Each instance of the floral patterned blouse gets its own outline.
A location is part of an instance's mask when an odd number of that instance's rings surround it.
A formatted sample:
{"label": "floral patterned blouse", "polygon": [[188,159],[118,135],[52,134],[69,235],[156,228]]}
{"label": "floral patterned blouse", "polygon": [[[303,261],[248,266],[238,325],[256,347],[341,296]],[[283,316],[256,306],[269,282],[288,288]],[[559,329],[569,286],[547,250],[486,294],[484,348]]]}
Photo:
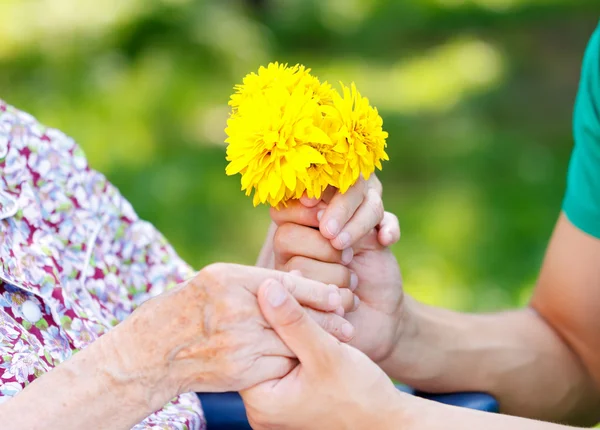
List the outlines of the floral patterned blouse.
{"label": "floral patterned blouse", "polygon": [[[19,111],[0,100],[0,403],[16,395],[37,377],[67,359],[77,350],[84,348],[125,318],[141,303],[191,276],[193,272],[177,255],[161,234],[150,224],[139,219],[131,206],[102,175],[89,168],[83,152],[72,139],[57,130],[43,126],[31,116]],[[133,428],[198,429],[206,427],[198,398],[193,392],[178,397]]]}

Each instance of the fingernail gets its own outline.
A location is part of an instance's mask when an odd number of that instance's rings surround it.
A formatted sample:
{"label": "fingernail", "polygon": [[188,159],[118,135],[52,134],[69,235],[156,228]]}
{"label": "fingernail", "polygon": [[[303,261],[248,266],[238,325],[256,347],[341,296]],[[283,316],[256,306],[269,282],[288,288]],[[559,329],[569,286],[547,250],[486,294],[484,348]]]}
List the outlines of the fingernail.
{"label": "fingernail", "polygon": [[317,218],[319,222],[320,222],[322,218],[325,211],[326,210],[320,210],[317,214]]}
{"label": "fingernail", "polygon": [[304,196],[300,199],[302,204],[306,206],[311,207],[315,206],[320,200],[321,199],[314,198],[310,198],[306,196]]}
{"label": "fingernail", "polygon": [[393,239],[392,235],[389,229],[385,228],[383,232],[383,237],[386,243],[391,243]]}
{"label": "fingernail", "polygon": [[358,287],[358,281],[359,283],[358,277],[355,272],[351,272],[350,279],[350,290],[353,291]]}
{"label": "fingernail", "polygon": [[347,232],[342,232],[338,237],[337,235],[337,240],[340,246],[342,247],[346,247],[350,242],[351,237],[349,233]]}
{"label": "fingernail", "polygon": [[335,311],[336,314],[342,317],[344,316],[345,312],[342,306],[339,306]]}
{"label": "fingernail", "polygon": [[335,236],[338,234],[340,227],[339,228],[339,224],[336,219],[332,219],[327,222],[326,229],[330,235]]}
{"label": "fingernail", "polygon": [[283,287],[278,281],[272,280],[267,287],[266,296],[267,300],[272,307],[279,307],[285,301],[286,295],[285,289]]}
{"label": "fingernail", "polygon": [[340,293],[331,293],[329,296],[329,304],[331,308],[335,309],[341,306],[341,296],[338,294]]}
{"label": "fingernail", "polygon": [[355,294],[354,296],[354,303],[352,311],[353,311],[357,310],[360,304],[360,300]]}
{"label": "fingernail", "polygon": [[354,328],[351,324],[347,323],[344,323],[341,328],[341,331],[344,337],[348,339],[352,338],[354,333]]}
{"label": "fingernail", "polygon": [[353,249],[351,248],[347,248],[343,250],[341,256],[341,262],[345,265],[349,264],[352,260],[354,255],[353,253]]}

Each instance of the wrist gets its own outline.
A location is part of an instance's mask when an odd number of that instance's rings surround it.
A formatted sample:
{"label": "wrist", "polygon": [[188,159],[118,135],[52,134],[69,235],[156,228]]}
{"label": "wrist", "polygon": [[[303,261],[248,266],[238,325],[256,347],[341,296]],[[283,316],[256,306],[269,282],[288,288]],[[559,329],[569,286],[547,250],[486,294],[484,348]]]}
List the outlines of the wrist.
{"label": "wrist", "polygon": [[393,378],[412,385],[420,385],[422,381],[432,380],[441,370],[441,363],[443,363],[443,351],[435,346],[439,335],[437,328],[432,326],[432,321],[436,318],[430,318],[429,313],[433,309],[418,302],[409,296],[405,296],[399,321],[395,344],[386,358],[377,364]]}
{"label": "wrist", "polygon": [[393,419],[383,428],[391,430],[427,430],[445,428],[457,428],[452,421],[454,408],[446,405],[421,398],[411,395],[399,392],[402,397],[400,400],[401,407],[397,407]]}
{"label": "wrist", "polygon": [[418,315],[414,308],[419,304],[410,297],[405,294],[397,319],[398,323],[392,339],[390,347],[388,351],[377,363],[382,367],[392,365],[396,367],[402,367],[404,361],[410,362],[408,358],[415,346],[415,342],[419,332],[419,328]]}
{"label": "wrist", "polygon": [[[135,327],[135,324],[130,324],[126,321],[115,328],[97,341],[98,355],[103,358],[97,369],[97,377],[105,381],[108,390],[115,392],[124,397],[123,401],[127,402],[137,409],[144,410],[149,414],[160,408],[179,393],[174,382],[169,379],[167,369],[167,363],[160,362],[161,353],[154,348],[139,341],[140,336],[136,336],[136,332],[131,334],[130,325]],[[149,357],[154,352],[156,357]]]}
{"label": "wrist", "polygon": [[214,360],[215,354],[221,354],[214,345],[218,340],[211,342],[213,334],[216,330],[213,325],[218,323],[221,316],[210,306],[204,306],[209,298],[206,282],[214,282],[215,273],[220,270],[216,265],[212,268],[204,268],[192,279],[146,302],[107,335],[106,352],[111,358],[111,377],[117,385],[133,385],[134,390],[141,395],[149,407],[154,408],[162,407],[168,401],[181,394],[191,392],[208,392],[225,391],[229,388],[223,380],[226,370],[221,360]]}
{"label": "wrist", "polygon": [[[148,401],[147,391],[136,382],[134,376],[125,377],[126,373],[117,363],[109,345],[112,341],[110,332],[75,354],[69,359],[50,371],[42,375],[26,387],[21,393],[2,405],[0,412],[0,422],[10,422],[14,428],[58,428],[67,430],[89,427],[89,423],[102,423],[101,428],[130,428],[161,406],[154,406]],[[35,410],[32,414],[31,404],[35,404]]]}
{"label": "wrist", "polygon": [[423,415],[428,413],[427,409],[427,405],[423,403],[423,400],[411,395],[396,390],[389,400],[386,405],[382,405],[382,410],[378,412],[378,417],[375,421],[376,426],[369,426],[364,428],[375,428],[383,430],[420,430],[418,421]]}

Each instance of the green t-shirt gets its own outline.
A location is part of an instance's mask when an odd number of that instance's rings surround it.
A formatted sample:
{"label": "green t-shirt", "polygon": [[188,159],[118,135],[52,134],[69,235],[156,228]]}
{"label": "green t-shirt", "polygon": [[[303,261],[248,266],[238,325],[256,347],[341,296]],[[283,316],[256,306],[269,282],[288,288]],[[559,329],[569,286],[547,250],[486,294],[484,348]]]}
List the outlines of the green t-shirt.
{"label": "green t-shirt", "polygon": [[570,221],[581,230],[595,237],[600,239],[600,25],[591,37],[584,56],[578,93],[576,98],[573,121],[573,129],[575,145],[572,154],[568,172],[566,195],[563,202],[563,210]]}

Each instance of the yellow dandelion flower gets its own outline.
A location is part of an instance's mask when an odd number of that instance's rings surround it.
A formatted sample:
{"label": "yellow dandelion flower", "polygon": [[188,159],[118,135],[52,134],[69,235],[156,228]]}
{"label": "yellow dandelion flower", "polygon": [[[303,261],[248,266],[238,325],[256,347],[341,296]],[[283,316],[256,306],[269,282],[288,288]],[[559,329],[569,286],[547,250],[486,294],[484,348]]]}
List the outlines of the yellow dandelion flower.
{"label": "yellow dandelion flower", "polygon": [[326,116],[335,124],[329,129],[328,134],[334,145],[333,151],[343,155],[345,159],[339,174],[337,186],[343,193],[357,181],[361,174],[367,179],[374,172],[375,168],[382,169],[381,160],[390,160],[385,150],[388,133],[382,130],[383,121],[376,108],[371,106],[368,99],[360,95],[354,83],[352,83],[350,88],[342,84],[343,97],[334,92],[332,104],[321,108]]}
{"label": "yellow dandelion flower", "polygon": [[370,106],[368,100],[360,95],[353,83],[350,89],[342,85],[343,98],[326,82],[322,83],[301,64],[290,67],[286,64],[272,63],[265,67],[260,67],[257,73],[250,73],[243,79],[243,83],[234,87],[235,91],[229,101],[232,111],[225,130],[228,136],[227,159],[229,163],[226,169],[227,175],[241,174],[241,186],[248,196],[254,191],[253,204],[267,203],[273,206],[286,205],[288,200],[300,198],[305,192],[309,197],[319,198],[327,186],[339,188],[343,193],[363,174],[367,179],[377,166],[381,170],[381,160],[388,160],[385,150],[387,133],[382,130],[382,121],[376,109]]}
{"label": "yellow dandelion flower", "polygon": [[320,83],[319,79],[309,74],[311,69],[306,69],[306,74],[302,77],[298,83],[299,85],[303,85],[314,93],[314,97],[316,98],[319,105],[327,105],[332,103],[333,97],[335,91],[329,83],[325,81],[326,82]]}
{"label": "yellow dandelion flower", "polygon": [[[316,164],[310,166],[307,171],[308,177],[308,181],[306,184],[306,192],[309,198],[320,198],[323,191],[330,185],[337,187],[339,182],[339,174],[346,162],[344,154],[334,151],[334,147],[333,142],[326,145],[318,144],[312,145],[325,157],[326,163]],[[315,124],[329,136],[334,136],[340,125],[338,120],[333,121],[325,115],[321,106],[318,111],[315,118]],[[335,91],[331,90],[333,95]]]}
{"label": "yellow dandelion flower", "polygon": [[234,87],[236,91],[230,98],[229,104],[235,113],[242,103],[247,99],[263,93],[277,86],[285,88],[291,93],[301,80],[306,79],[305,86],[314,85],[309,74],[310,70],[299,64],[289,67],[285,64],[275,62],[268,64],[267,68],[261,65],[257,73],[252,72],[244,77],[243,83]]}
{"label": "yellow dandelion flower", "polygon": [[249,196],[254,189],[254,205],[264,202],[276,207],[290,198],[299,198],[306,188],[305,184],[308,180],[308,170],[311,165],[327,163],[324,157],[313,145],[332,145],[328,135],[314,125],[314,117],[319,106],[313,92],[302,86],[296,86],[290,93],[286,84],[271,84],[269,90],[250,93],[237,107],[236,114],[229,118],[226,132],[228,136],[227,158],[230,162],[225,172],[229,175],[241,173],[242,190]]}

